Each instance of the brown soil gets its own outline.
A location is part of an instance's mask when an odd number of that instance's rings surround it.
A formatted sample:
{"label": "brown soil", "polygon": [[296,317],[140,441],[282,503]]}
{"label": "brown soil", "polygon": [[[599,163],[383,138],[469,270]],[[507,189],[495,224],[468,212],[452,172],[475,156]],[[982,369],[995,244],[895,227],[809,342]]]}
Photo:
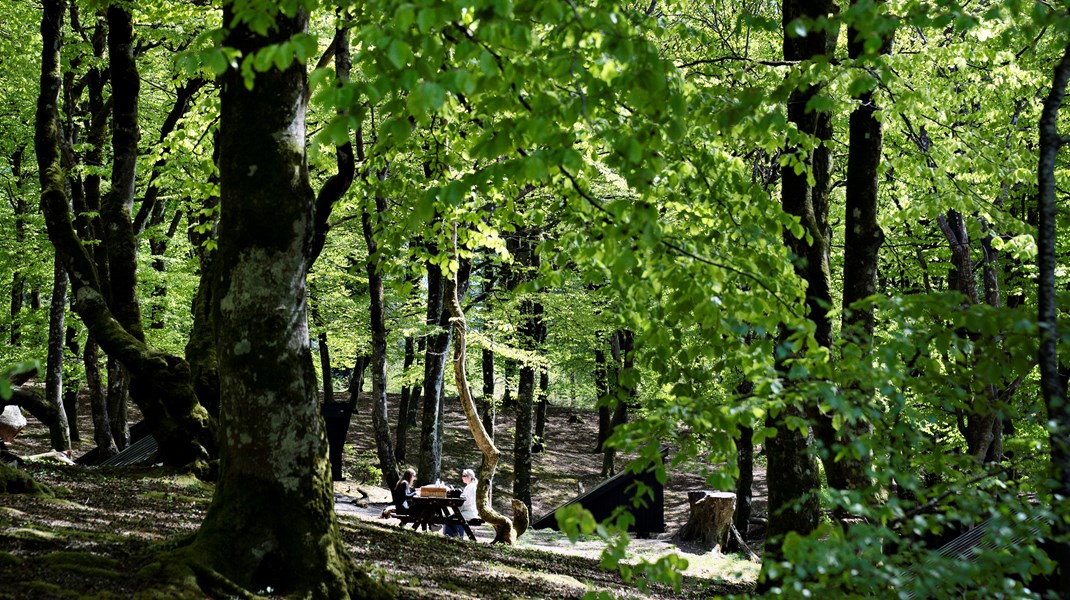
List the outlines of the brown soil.
{"label": "brown soil", "polygon": [[[672,538],[687,518],[686,491],[707,488],[692,465],[670,472],[665,490],[666,533],[632,543],[633,560],[652,559],[672,551],[691,561],[679,592],[666,587],[636,588],[637,580],[625,582],[617,572],[602,569],[597,558],[604,544],[592,538],[573,545],[552,530],[528,531],[513,548],[487,544],[493,534],[487,526],[476,528],[478,545],[398,527],[396,521],[377,518],[390,496],[377,482],[355,480],[374,445],[368,401],[364,397],[351,424],[343,467],[348,480],[336,483],[337,510],[346,544],[355,558],[375,575],[393,586],[401,598],[510,598],[579,597],[591,590],[632,597],[697,597],[744,592],[752,586],[754,573],[733,576],[725,560]],[[149,468],[106,469],[63,466],[33,461],[24,466],[36,479],[55,488],[58,500],[0,494],[0,598],[128,598],[140,592],[152,595],[135,573],[180,536],[195,532],[210,500],[213,485]],[[591,452],[597,428],[596,415],[589,411],[552,407],[548,411],[546,450],[533,460],[533,514],[538,517],[600,482],[601,455]],[[443,477],[456,485],[462,468],[478,468],[479,457],[455,397],[446,406]],[[495,507],[507,513],[512,483],[512,412],[498,415],[497,432],[502,456],[495,482]],[[22,457],[48,451],[48,431],[31,416],[29,425],[8,449]],[[88,406],[83,406],[79,420],[83,439],[73,450],[76,457],[93,448]],[[764,471],[756,473],[754,514],[765,514]],[[416,456],[417,432],[411,432],[409,456]]]}

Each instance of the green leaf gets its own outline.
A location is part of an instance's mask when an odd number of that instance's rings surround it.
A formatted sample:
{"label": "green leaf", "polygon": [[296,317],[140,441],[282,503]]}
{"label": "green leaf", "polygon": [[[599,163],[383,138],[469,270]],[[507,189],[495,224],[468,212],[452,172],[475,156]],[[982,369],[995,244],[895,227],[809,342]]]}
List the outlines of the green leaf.
{"label": "green leaf", "polygon": [[401,69],[408,65],[413,59],[413,54],[411,46],[407,43],[401,40],[395,39],[390,44],[387,51],[387,56],[390,61],[396,68]]}
{"label": "green leaf", "polygon": [[297,58],[300,62],[305,63],[311,58],[317,55],[319,51],[319,44],[316,36],[304,33],[300,33],[292,38],[294,52]]}
{"label": "green leaf", "polygon": [[444,104],[446,97],[445,89],[440,85],[434,82],[429,82],[425,81],[420,83],[417,87],[410,95],[408,99],[408,108],[413,114],[420,115],[436,111]]}
{"label": "green leaf", "polygon": [[435,8],[425,7],[420,9],[416,19],[418,30],[422,33],[430,33],[439,20],[438,12]]}
{"label": "green leaf", "polygon": [[209,48],[202,51],[201,60],[215,75],[222,75],[227,69],[228,65],[228,61],[226,56],[222,50],[218,48]]}
{"label": "green leaf", "polygon": [[273,63],[275,53],[277,52],[278,46],[274,45],[269,45],[259,50],[256,55],[253,66],[257,72],[265,72],[270,69]]}
{"label": "green leaf", "polygon": [[479,66],[483,73],[488,76],[495,76],[499,74],[498,64],[491,53],[485,49],[480,55],[479,60]]}
{"label": "green leaf", "polygon": [[294,55],[294,46],[289,42],[279,45],[274,57],[274,64],[276,69],[283,71],[288,68],[293,61]]}
{"label": "green leaf", "polygon": [[408,3],[406,3],[399,6],[396,10],[394,16],[394,21],[398,29],[404,31],[408,30],[414,22],[415,16],[415,9],[413,5]]}

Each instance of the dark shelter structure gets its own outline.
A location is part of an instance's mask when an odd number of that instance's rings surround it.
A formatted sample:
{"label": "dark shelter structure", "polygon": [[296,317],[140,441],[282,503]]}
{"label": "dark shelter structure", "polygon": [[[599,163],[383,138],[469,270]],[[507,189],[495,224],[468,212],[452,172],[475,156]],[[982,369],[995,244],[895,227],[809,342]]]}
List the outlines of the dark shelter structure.
{"label": "dark shelter structure", "polygon": [[[557,528],[556,511],[577,503],[590,512],[596,520],[601,521],[609,517],[617,507],[624,506],[635,516],[635,522],[628,530],[643,538],[653,533],[661,533],[665,532],[664,507],[664,487],[657,479],[652,469],[639,474],[626,470],[600,483],[586,492],[563,504],[535,520],[531,525],[534,529]],[[644,496],[643,506],[636,507],[631,503],[635,495],[637,481],[653,490],[653,499]]]}

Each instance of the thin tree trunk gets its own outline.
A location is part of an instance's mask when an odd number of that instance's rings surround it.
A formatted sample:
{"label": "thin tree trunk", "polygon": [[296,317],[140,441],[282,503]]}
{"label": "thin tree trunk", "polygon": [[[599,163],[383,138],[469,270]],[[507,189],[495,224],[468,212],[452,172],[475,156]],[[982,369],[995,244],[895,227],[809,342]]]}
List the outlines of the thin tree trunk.
{"label": "thin tree trunk", "polygon": [[107,404],[99,361],[99,347],[91,335],[87,339],[83,356],[83,360],[94,428],[94,441],[96,445],[98,458],[105,459],[118,453],[118,449],[114,439],[108,415]]}
{"label": "thin tree trunk", "polygon": [[128,419],[128,396],[129,374],[125,368],[116,360],[109,357],[107,364],[108,381],[107,386],[107,402],[109,421],[112,428],[112,436],[120,452],[130,445],[130,435]]}
{"label": "thin tree trunk", "polygon": [[331,363],[328,342],[328,335],[326,331],[320,331],[318,338],[318,348],[322,374],[324,402],[326,404],[330,404],[334,403],[333,377],[331,371]]}
{"label": "thin tree trunk", "polygon": [[[1041,336],[1038,357],[1041,376],[1041,391],[1047,411],[1051,460],[1051,497],[1061,498],[1060,504],[1052,507],[1055,514],[1067,514],[1066,498],[1070,498],[1070,405],[1067,401],[1065,382],[1060,376],[1057,349],[1057,298],[1055,272],[1058,264],[1056,253],[1056,231],[1057,215],[1055,170],[1058,151],[1065,141],[1058,131],[1058,117],[1070,76],[1070,43],[1054,70],[1052,87],[1045,99],[1039,126],[1039,157],[1038,174],[1039,196],[1038,267],[1038,323]],[[1052,532],[1049,554],[1056,566],[1055,596],[1070,598],[1070,524],[1065,519],[1056,519]]]}
{"label": "thin tree trunk", "polygon": [[[408,423],[410,427],[416,426],[419,422],[421,404],[422,380],[416,380],[413,385],[410,394],[408,412]],[[417,340],[416,354],[417,358],[425,353],[426,349],[426,339],[422,337]],[[422,370],[418,368],[419,373]]]}
{"label": "thin tree trunk", "polygon": [[609,376],[605,353],[601,348],[596,348],[594,352],[595,363],[594,380],[596,395],[596,405],[598,409],[598,429],[595,446],[593,452],[598,453],[603,452],[605,442],[608,437],[611,426],[612,410],[609,404]]}
{"label": "thin tree trunk", "polygon": [[72,436],[68,426],[68,415],[64,408],[63,379],[63,364],[65,341],[65,314],[68,282],[67,274],[57,256],[54,262],[54,271],[52,295],[49,318],[49,329],[45,379],[45,402],[55,408],[57,413],[55,424],[49,428],[52,448],[59,451],[66,451],[70,449]]}
{"label": "thin tree trunk", "polygon": [[737,451],[736,455],[739,472],[736,482],[736,511],[733,518],[736,528],[745,542],[748,538],[749,521],[752,509],[752,495],[754,455],[753,430],[748,427],[739,427],[739,436],[736,443]]}
{"label": "thin tree trunk", "polygon": [[[11,174],[16,181],[17,189],[16,197],[11,202],[13,210],[15,241],[15,252],[24,252],[26,241],[26,221],[28,209],[28,204],[21,192],[25,176],[22,169],[23,156],[25,147],[21,146],[11,155]],[[10,313],[11,321],[9,342],[12,347],[17,347],[21,345],[21,334],[20,315],[24,302],[26,278],[24,274],[20,269],[16,269],[12,275],[11,294],[11,308]],[[24,264],[24,259],[16,256],[16,264]]]}
{"label": "thin tree trunk", "polygon": [[483,392],[481,405],[483,426],[492,441],[495,435],[496,408],[494,372],[494,352],[488,349],[482,349],[482,360]]}
{"label": "thin tree trunk", "polygon": [[547,368],[541,368],[539,376],[539,385],[538,398],[535,409],[535,440],[533,444],[533,452],[537,453],[542,452],[545,448],[546,423],[548,400],[549,377]]}
{"label": "thin tree trunk", "polygon": [[[521,501],[530,508],[531,504],[531,467],[532,463],[533,415],[535,388],[535,369],[529,365],[523,364],[520,369],[520,376],[518,388],[515,422],[513,457],[513,467],[514,475],[512,491],[514,497]],[[527,310],[531,310],[530,305]]]}
{"label": "thin tree trunk", "polygon": [[[436,481],[440,478],[441,458],[441,448],[438,435],[442,425],[439,420],[444,369],[450,334],[448,330],[441,330],[428,336],[424,362],[423,403],[417,482],[423,484]],[[438,325],[443,309],[443,297],[444,277],[440,268],[429,263],[427,280],[428,284],[427,320],[428,324]]]}
{"label": "thin tree trunk", "polygon": [[[410,400],[412,396],[413,386],[403,385],[398,410],[398,420],[396,428],[395,459],[399,465],[405,464],[408,431],[410,423],[410,412],[414,412],[410,407]],[[415,359],[415,343],[412,336],[405,337],[403,369],[403,377],[408,373]]]}
{"label": "thin tree trunk", "polygon": [[[455,337],[453,363],[459,398],[475,442],[481,453],[482,457],[476,495],[476,504],[480,517],[494,528],[496,533],[494,541],[512,545],[520,534],[513,528],[513,520],[495,511],[491,503],[490,493],[493,487],[493,481],[500,453],[493,441],[483,427],[468,385],[466,370],[466,323],[460,302],[456,279],[448,278],[445,284],[445,295],[448,312],[452,316],[451,327]],[[523,504],[514,500],[514,510]]]}
{"label": "thin tree trunk", "polygon": [[375,199],[375,222],[373,226],[373,216],[366,205],[362,215],[362,229],[368,252],[368,257],[366,269],[369,280],[370,309],[372,344],[371,362],[372,376],[372,418],[377,450],[384,487],[391,488],[400,478],[389,429],[387,398],[387,370],[386,366],[387,338],[385,315],[385,297],[379,249],[375,234],[377,228],[381,231],[383,218],[387,208],[386,198],[377,195]]}

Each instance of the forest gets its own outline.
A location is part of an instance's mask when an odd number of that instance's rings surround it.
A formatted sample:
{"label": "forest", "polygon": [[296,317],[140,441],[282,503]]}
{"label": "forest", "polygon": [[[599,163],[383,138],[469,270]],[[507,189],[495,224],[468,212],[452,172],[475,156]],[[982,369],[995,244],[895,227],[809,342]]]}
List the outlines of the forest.
{"label": "forest", "polygon": [[[1065,241],[1070,119],[1061,108],[1070,74],[1070,3],[1039,0],[643,0],[411,0],[20,0],[0,4],[0,286],[11,304],[0,316],[0,397],[11,410],[47,426],[49,447],[66,457],[113,458],[147,432],[156,440],[155,468],[210,486],[197,527],[143,550],[140,597],[386,598],[413,594],[361,558],[335,509],[323,405],[344,404],[347,417],[365,392],[370,484],[390,490],[409,466],[421,485],[458,477],[444,448],[444,414],[463,417],[466,448],[478,457],[478,512],[506,557],[533,513],[533,462],[555,442],[549,411],[564,406],[591,421],[599,478],[650,471],[661,484],[685,470],[709,489],[736,493],[734,521],[746,538],[756,473],[764,473],[767,497],[758,576],[735,594],[835,598],[1070,598],[1070,352],[1065,307],[1070,301],[1070,249]],[[581,509],[557,514],[563,533],[605,541],[601,565],[624,580],[679,587],[680,559],[627,562],[627,510],[599,523]],[[0,464],[0,504],[55,495],[85,479],[84,467],[42,468],[7,460]],[[0,571],[14,572],[35,557],[20,543],[2,542]],[[959,553],[939,552],[942,542],[983,530],[984,542]],[[0,513],[0,541],[14,539],[19,509]],[[81,399],[91,412],[90,428],[71,441]],[[637,507],[652,500],[650,487],[632,487]]]}

